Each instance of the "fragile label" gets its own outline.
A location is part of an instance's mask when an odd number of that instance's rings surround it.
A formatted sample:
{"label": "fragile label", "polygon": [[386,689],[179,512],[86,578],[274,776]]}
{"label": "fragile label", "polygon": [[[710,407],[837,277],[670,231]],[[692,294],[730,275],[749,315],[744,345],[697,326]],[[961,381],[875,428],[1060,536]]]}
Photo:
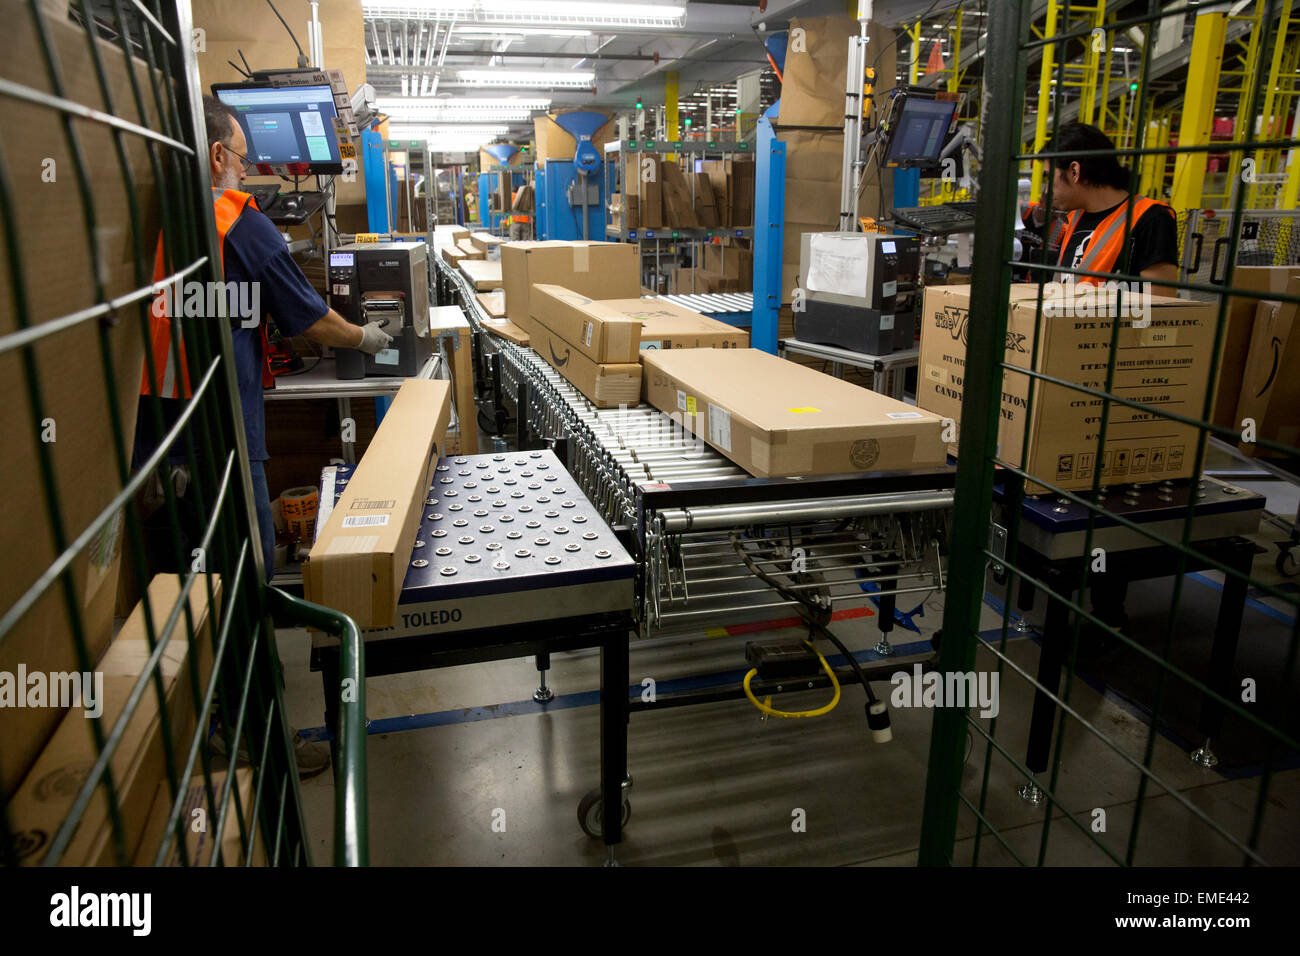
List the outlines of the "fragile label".
{"label": "fragile label", "polygon": [[342,526],[346,528],[361,527],[379,527],[388,525],[390,515],[385,514],[378,515],[348,516],[343,518]]}
{"label": "fragile label", "polygon": [[815,407],[793,407],[786,409],[790,412],[798,414],[813,413],[820,412],[820,409]]}
{"label": "fragile label", "polygon": [[730,415],[728,411],[712,403],[708,403],[708,425],[710,442],[725,452],[731,452]]}

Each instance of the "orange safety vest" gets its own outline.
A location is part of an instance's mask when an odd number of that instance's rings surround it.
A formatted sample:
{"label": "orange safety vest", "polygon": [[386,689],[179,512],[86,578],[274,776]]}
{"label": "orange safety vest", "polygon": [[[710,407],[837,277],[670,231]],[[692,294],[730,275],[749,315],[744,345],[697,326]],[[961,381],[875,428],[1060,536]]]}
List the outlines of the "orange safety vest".
{"label": "orange safety vest", "polygon": [[[172,322],[164,306],[165,298],[160,292],[150,311],[150,349],[153,356],[157,380],[150,384],[148,363],[143,368],[140,395],[156,395],[166,398],[190,398],[191,384],[179,325],[177,329],[180,358],[179,375],[172,347]],[[224,279],[224,240],[239,221],[247,206],[258,208],[254,197],[249,193],[228,189],[218,195],[214,188],[214,214],[218,237],[219,255]],[[160,235],[156,254],[154,282],[159,284],[165,276],[162,239]],[[266,322],[261,322],[262,354],[267,353],[268,343]],[[264,362],[263,373],[263,387],[273,384],[273,378]]]}
{"label": "orange safety vest", "polygon": [[[1126,239],[1125,232],[1129,200],[1126,200],[1094,228],[1086,242],[1079,268],[1086,271],[1104,273],[1113,273]],[[1061,240],[1057,266],[1063,265],[1063,258],[1074,231],[1085,212],[1077,209],[1070,212],[1064,234]],[[1172,209],[1165,203],[1145,197],[1136,197],[1133,204],[1132,225],[1136,226],[1145,212],[1153,207],[1162,207],[1172,215]],[[1089,276],[1071,276],[1078,283],[1097,284],[1097,278]]]}

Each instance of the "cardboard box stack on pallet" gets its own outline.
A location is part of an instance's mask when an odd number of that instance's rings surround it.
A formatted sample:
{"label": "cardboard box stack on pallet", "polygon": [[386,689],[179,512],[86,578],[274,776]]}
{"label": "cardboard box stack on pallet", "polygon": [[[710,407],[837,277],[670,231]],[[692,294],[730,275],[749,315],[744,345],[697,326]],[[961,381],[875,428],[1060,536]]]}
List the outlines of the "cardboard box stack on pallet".
{"label": "cardboard box stack on pallet", "polygon": [[[1196,474],[1196,428],[1112,404],[1101,461],[1097,460],[1097,441],[1102,402],[1077,391],[1041,380],[1035,384],[1032,411],[1026,416],[1029,376],[1005,371],[997,452],[1003,460],[1066,490],[1090,489],[1098,467],[1105,485],[1183,478]],[[1200,418],[1210,376],[1210,357],[1218,315],[1215,304],[1155,297],[1151,301],[1148,327],[1134,327],[1133,303],[1124,308],[1118,342],[1124,359],[1115,372],[1114,388],[1126,397],[1190,418]],[[1101,296],[1062,299],[1053,308],[1055,316],[1038,316],[1038,286],[1012,285],[1006,347],[1006,363],[1029,369],[1038,324],[1037,372],[1097,389],[1104,388],[1113,318],[1121,309]],[[951,419],[957,426],[949,450],[956,455],[965,375],[966,327],[971,318],[970,286],[941,286],[926,290],[923,306],[917,405]],[[1028,461],[1020,461],[1026,429],[1029,433]]]}

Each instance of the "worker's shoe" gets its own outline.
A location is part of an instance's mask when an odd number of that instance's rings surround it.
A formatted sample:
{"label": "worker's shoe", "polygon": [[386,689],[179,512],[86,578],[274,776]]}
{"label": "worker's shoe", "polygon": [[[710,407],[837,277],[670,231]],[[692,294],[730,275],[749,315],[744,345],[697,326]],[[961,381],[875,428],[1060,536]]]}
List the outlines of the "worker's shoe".
{"label": "worker's shoe", "polygon": [[316,742],[310,742],[303,738],[295,731],[293,737],[296,762],[300,780],[309,779],[321,773],[329,767],[331,762],[330,748],[327,744]]}
{"label": "worker's shoe", "polygon": [[[229,750],[223,728],[218,724],[214,723],[214,728],[209,738],[209,745],[212,753],[229,759]],[[251,765],[250,755],[246,744],[241,738],[237,750],[237,765]]]}

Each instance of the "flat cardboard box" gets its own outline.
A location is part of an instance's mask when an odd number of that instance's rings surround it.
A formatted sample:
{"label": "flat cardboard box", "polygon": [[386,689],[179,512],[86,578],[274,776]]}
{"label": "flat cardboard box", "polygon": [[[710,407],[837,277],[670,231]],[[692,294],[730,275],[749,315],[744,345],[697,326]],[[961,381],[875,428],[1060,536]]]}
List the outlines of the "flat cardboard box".
{"label": "flat cardboard box", "polygon": [[597,406],[603,408],[613,408],[622,405],[635,405],[639,403],[641,391],[642,369],[639,363],[621,363],[603,364],[595,362],[543,325],[536,323],[529,333],[531,347]]}
{"label": "flat cardboard box", "polygon": [[[22,348],[0,353],[0,431],[8,445],[5,494],[0,499],[0,608],[11,609],[59,555],[47,512],[47,494],[57,500],[67,541],[81,535],[121,489],[110,416],[115,406],[131,458],[145,348],[140,319],[149,302],[119,308],[112,322],[88,321],[36,341],[31,351],[40,384],[42,413],[55,427],[45,448],[53,459],[54,487],[47,486],[36,450],[43,437],[29,400]],[[61,111],[16,97],[7,104],[8,116],[23,132],[0,145],[12,186],[12,204],[2,214],[21,238],[16,250],[27,294],[26,322],[34,328],[96,305],[98,278],[104,299],[112,300],[135,290],[135,243],[147,251],[146,278],[151,279],[160,219],[150,144],[142,136],[126,135],[120,141],[132,180],[129,188],[115,148],[115,132],[102,122],[74,122],[97,219],[94,260],[84,234],[83,209]],[[117,42],[102,38],[95,42],[114,107],[107,106],[94,69],[89,69],[87,33],[65,16],[44,16],[44,28],[63,79],[62,97],[157,131],[153,97],[145,96],[143,120],[135,108],[130,72],[147,89],[152,79],[144,59],[127,60]],[[78,669],[72,623],[62,584],[55,581],[0,641],[0,671],[13,674],[21,662],[30,670],[62,672]],[[124,537],[121,516],[112,519],[71,564],[70,576],[89,656],[96,662],[110,641]],[[64,716],[60,708],[0,708],[0,803],[16,790]],[[22,14],[7,25],[5,46],[11,70],[21,70],[24,85],[54,95],[46,69],[20,69],[46,60],[32,14]],[[19,331],[8,265],[0,273],[0,337]],[[106,381],[100,335],[104,334],[116,381]],[[139,210],[140,233],[133,236],[129,209],[133,201]],[[57,184],[42,180],[49,170],[58,170]]]}
{"label": "flat cardboard box", "polygon": [[505,294],[503,288],[487,292],[478,292],[475,297],[490,318],[504,318],[506,314],[505,307]]}
{"label": "flat cardboard box", "polygon": [[639,347],[642,355],[646,351],[691,348],[749,348],[749,333],[744,329],[735,327],[663,299],[638,299],[608,300],[595,303],[607,314],[634,320],[640,324]]}
{"label": "flat cardboard box", "polygon": [[456,245],[458,250],[466,259],[475,260],[482,260],[486,259],[486,253],[481,250],[474,245],[471,240],[459,240]]}
{"label": "flat cardboard box", "polygon": [[442,249],[441,253],[444,260],[454,268],[459,266],[461,262],[466,261],[467,257],[465,253],[460,250],[459,246],[447,246]]}
{"label": "flat cardboard box", "polygon": [[461,262],[459,267],[477,293],[501,289],[503,285],[501,262],[482,259],[466,259]]}
{"label": "flat cardboard box", "polygon": [[702,172],[692,173],[695,190],[695,212],[701,226],[705,228],[716,228],[720,225],[716,200],[712,183],[708,174]]}
{"label": "flat cardboard box", "polygon": [[[1296,323],[1298,309],[1296,303],[1265,300],[1258,302],[1250,348],[1244,370],[1236,414],[1238,425],[1249,418],[1255,423],[1256,439],[1275,441],[1294,447],[1300,447],[1300,376],[1295,373],[1300,367],[1300,329]],[[1252,457],[1277,457],[1283,453],[1261,448],[1255,443],[1242,441],[1237,447]],[[1300,297],[1300,268],[1290,278],[1286,294]]]}
{"label": "flat cardboard box", "polygon": [[[1237,430],[1241,428],[1241,417],[1235,415],[1240,395],[1260,299],[1234,296],[1229,298],[1211,419],[1214,424]],[[1228,285],[1235,289],[1277,294],[1284,293],[1291,278],[1300,272],[1300,268],[1293,266],[1240,266],[1235,269]]]}
{"label": "flat cardboard box", "polygon": [[[226,770],[216,770],[210,775],[215,805],[208,800],[206,782],[201,773],[192,776],[186,789],[180,817],[184,829],[186,851],[185,856],[173,835],[162,865],[172,867],[211,865],[215,844],[213,838],[220,813],[220,803],[228,775]],[[220,861],[226,866],[241,866],[245,864],[237,807],[242,807],[245,831],[253,851],[250,866],[267,866],[266,835],[257,825],[253,813],[253,773],[250,767],[239,766],[237,770],[222,832]],[[158,786],[148,821],[134,860],[134,866],[153,866],[167,831],[167,823],[173,803],[169,784],[165,781]],[[203,810],[207,825],[196,833],[191,825],[196,818],[195,810]],[[264,820],[268,813],[264,795],[261,811]],[[240,801],[236,805],[235,790]]]}
{"label": "flat cardboard box", "polygon": [[[99,755],[90,730],[92,720],[98,720],[106,735],[125,711],[127,701],[151,654],[143,600],[135,609],[95,669],[102,675],[102,710],[96,719],[80,707],[70,708],[8,807],[10,825],[30,838],[18,841],[31,849],[22,864],[39,865],[49,838],[57,831],[72,808],[87,770]],[[189,751],[196,725],[186,616],[180,615],[158,662],[170,734],[164,737],[158,697],[153,680],[149,680],[109,761],[128,863],[133,858],[143,832],[158,784],[165,779],[167,749],[181,765]],[[59,864],[73,866],[108,866],[118,863],[106,790],[101,784],[91,798]],[[212,633],[218,627],[221,581],[214,577],[213,588],[218,609],[210,609],[205,578],[200,575],[191,587],[187,598],[193,623],[199,693],[204,692],[212,667]],[[163,623],[181,601],[182,581],[177,575],[156,575],[146,593],[157,638]],[[30,839],[42,833],[45,841]]]}
{"label": "flat cardboard box", "polygon": [[658,154],[631,153],[628,161],[635,161],[637,168],[633,174],[637,176],[638,190],[640,227],[648,229],[662,228],[666,225],[663,186],[663,169],[665,165]]}
{"label": "flat cardboard box", "polygon": [[531,295],[531,316],[535,325],[540,324],[597,364],[618,364],[638,361],[640,324],[592,299],[558,285],[534,284]]}
{"label": "flat cardboard box", "polygon": [[406,379],[401,386],[343,494],[320,531],[302,571],[306,598],[348,614],[360,628],[391,627],[436,462],[444,445],[450,414],[450,383],[443,381]]}
{"label": "flat cardboard box", "polygon": [[484,253],[489,260],[499,259],[499,250],[506,240],[485,232],[475,232],[470,235],[470,241],[475,248]]}
{"label": "flat cardboard box", "polygon": [[523,347],[529,347],[531,340],[529,334],[520,328],[508,319],[504,318],[489,318],[484,321],[484,325],[489,331]]}
{"label": "flat cardboard box", "polygon": [[696,214],[690,188],[684,172],[676,163],[665,162],[660,167],[662,178],[662,192],[665,210],[666,226],[670,228],[699,228],[701,224]]}
{"label": "flat cardboard box", "polygon": [[[1217,310],[1213,304],[1153,296],[1147,328],[1132,328],[1133,318],[1122,318],[1118,341],[1123,364],[1115,373],[1113,393],[1195,419],[1203,413]],[[1030,429],[1029,458],[1024,470],[1066,490],[1090,489],[1097,463],[1097,441],[1103,402],[1068,388],[1041,381],[1035,382],[1033,416],[1026,418],[1029,376],[1004,370],[998,456],[1019,467],[1025,430]],[[1187,477],[1196,472],[1197,429],[1112,403],[1101,463],[1102,485],[1140,483]],[[928,287],[923,303],[918,381],[918,405],[956,422],[959,430],[965,371],[965,335],[970,316],[970,285]],[[1057,379],[1104,389],[1112,321],[1104,296],[1092,296],[1091,313],[1101,318],[1042,317],[1037,371]],[[1011,290],[1006,353],[1007,363],[1027,370],[1032,356],[1037,312],[1037,285],[1014,285]],[[1084,313],[1084,300],[1075,300],[1074,314]]]}
{"label": "flat cardboard box", "polygon": [[472,233],[468,230],[459,228],[451,229],[451,237],[453,243],[458,243],[463,240],[467,241],[471,239]]}
{"label": "flat cardboard box", "polygon": [[698,163],[701,173],[706,176],[711,184],[716,206],[718,219],[717,225],[722,228],[729,228],[731,224],[731,185],[728,162],[724,160],[703,160]]}
{"label": "flat cardboard box", "polygon": [[636,297],[640,288],[640,253],[638,244],[588,241],[569,241],[549,240],[510,242],[502,247],[502,271],[508,318],[527,332],[531,332],[530,299],[532,284],[539,282],[558,285],[595,299]]}
{"label": "flat cardboard box", "polygon": [[705,439],[708,444],[757,477],[780,477],[921,468],[945,464],[941,417],[755,349],[676,349],[643,353],[647,402],[681,420],[686,430]]}

